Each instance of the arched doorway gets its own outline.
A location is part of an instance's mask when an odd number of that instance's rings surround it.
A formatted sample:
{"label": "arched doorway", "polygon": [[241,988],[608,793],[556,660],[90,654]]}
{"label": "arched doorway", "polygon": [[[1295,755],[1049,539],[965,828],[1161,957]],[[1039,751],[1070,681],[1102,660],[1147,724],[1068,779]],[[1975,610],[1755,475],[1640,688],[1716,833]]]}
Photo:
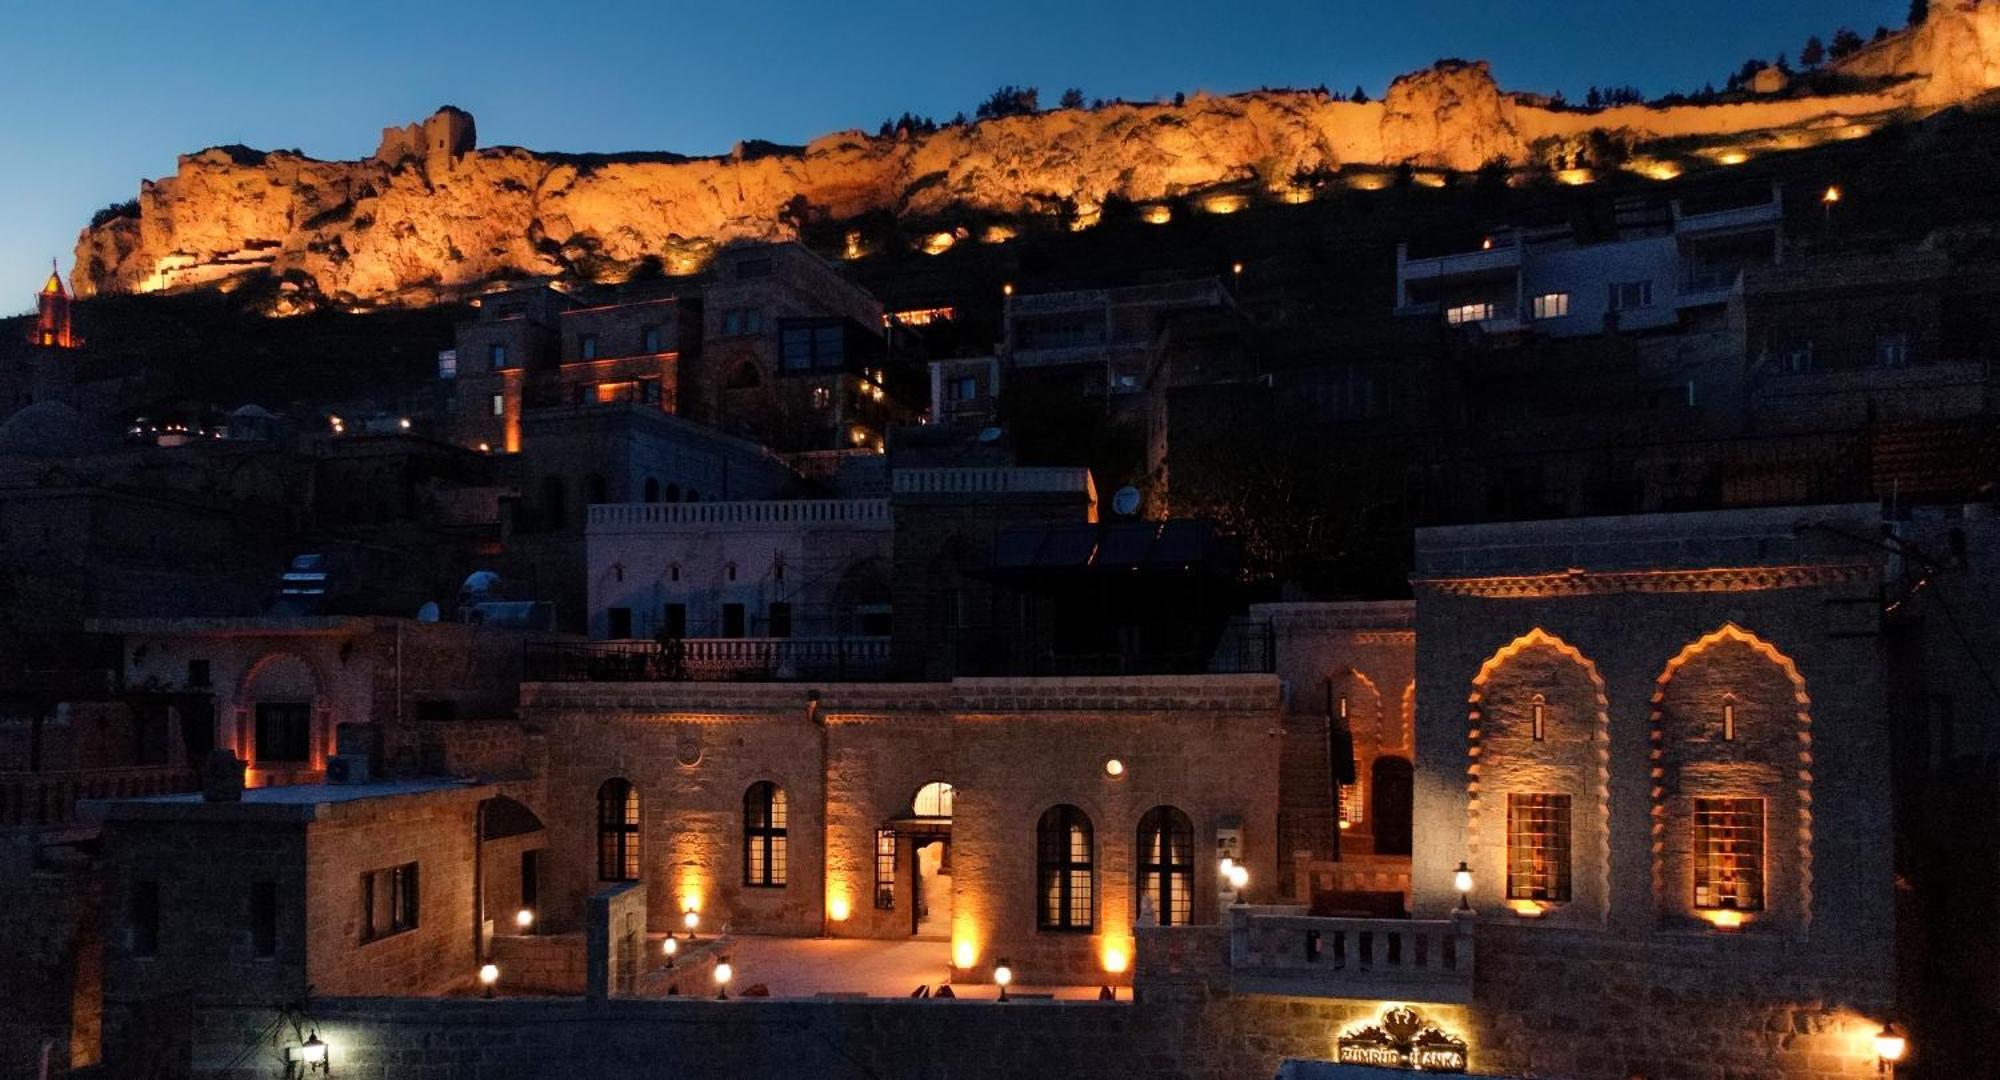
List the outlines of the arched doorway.
{"label": "arched doorway", "polygon": [[953,785],[940,781],[925,784],[913,796],[909,813],[894,823],[898,836],[906,841],[910,853],[906,862],[911,878],[911,933],[917,938],[946,940],[950,938],[952,911],[952,867],[950,854],[951,824],[955,798]]}
{"label": "arched doorway", "polygon": [[1372,790],[1370,811],[1373,822],[1374,852],[1379,855],[1410,855],[1412,850],[1413,794],[1413,767],[1406,758],[1384,755],[1374,762],[1371,772]]}

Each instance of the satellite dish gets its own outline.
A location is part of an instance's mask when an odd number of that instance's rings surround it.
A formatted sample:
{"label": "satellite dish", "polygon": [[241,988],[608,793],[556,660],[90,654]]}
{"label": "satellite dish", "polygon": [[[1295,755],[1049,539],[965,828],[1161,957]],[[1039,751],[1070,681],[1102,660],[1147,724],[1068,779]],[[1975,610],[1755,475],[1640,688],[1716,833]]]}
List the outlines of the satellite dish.
{"label": "satellite dish", "polygon": [[978,435],[978,440],[982,443],[992,443],[997,441],[1001,438],[1003,433],[1001,428],[996,426],[990,426],[981,430]]}
{"label": "satellite dish", "polygon": [[1137,488],[1129,484],[1118,489],[1112,497],[1112,510],[1120,516],[1129,517],[1136,513],[1140,506],[1141,500],[1141,495]]}
{"label": "satellite dish", "polygon": [[418,610],[416,614],[416,621],[427,623],[434,623],[440,620],[440,612],[438,604],[434,601],[426,601]]}

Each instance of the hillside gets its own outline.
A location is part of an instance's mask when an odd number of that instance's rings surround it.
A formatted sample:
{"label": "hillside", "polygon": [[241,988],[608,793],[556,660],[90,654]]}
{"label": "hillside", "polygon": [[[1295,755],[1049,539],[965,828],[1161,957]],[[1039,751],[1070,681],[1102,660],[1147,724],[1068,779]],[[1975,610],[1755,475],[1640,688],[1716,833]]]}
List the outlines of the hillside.
{"label": "hillside", "polygon": [[131,207],[106,213],[80,236],[72,282],[79,296],[217,286],[246,276],[271,275],[282,283],[268,310],[281,315],[331,304],[426,304],[508,278],[558,276],[608,282],[650,265],[675,275],[695,272],[720,243],[787,238],[823,224],[882,214],[933,233],[917,243],[934,250],[951,242],[933,237],[973,224],[995,237],[1050,225],[1089,230],[1109,204],[1216,195],[1207,210],[1311,200],[1329,179],[1365,184],[1370,170],[1407,167],[1443,175],[1505,165],[1521,179],[1630,168],[1667,176],[1724,156],[1817,145],[1969,99],[2000,83],[2000,0],[1962,5],[1938,4],[1929,21],[1848,58],[1821,94],[1726,94],[1708,103],[1581,110],[1502,90],[1484,64],[1449,60],[1395,80],[1383,101],[1356,103],[1315,91],[1267,91],[1165,104],[1111,103],[875,136],[850,131],[827,135],[802,148],[744,144],[726,158],[688,159],[665,153],[558,155],[511,147],[478,148],[473,117],[450,107],[421,123],[386,130],[378,152],[361,161],[319,161],[294,152],[222,146],[182,157],[174,176],[145,182]]}

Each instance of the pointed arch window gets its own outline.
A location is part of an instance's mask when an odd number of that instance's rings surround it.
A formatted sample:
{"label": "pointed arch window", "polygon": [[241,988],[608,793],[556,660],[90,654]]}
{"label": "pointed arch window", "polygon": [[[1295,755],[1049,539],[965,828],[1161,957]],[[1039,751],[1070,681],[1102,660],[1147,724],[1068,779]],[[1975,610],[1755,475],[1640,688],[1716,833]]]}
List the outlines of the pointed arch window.
{"label": "pointed arch window", "polygon": [[752,785],[744,795],[744,885],[752,887],[776,888],[785,886],[787,879],[787,847],[788,819],[786,794],[775,783],[764,781]]}
{"label": "pointed arch window", "polygon": [[1193,832],[1191,821],[1183,811],[1171,806],[1158,806],[1148,811],[1141,819],[1138,832],[1140,895],[1150,898],[1160,926],[1181,926],[1192,922]]}
{"label": "pointed arch window", "polygon": [[1094,929],[1094,849],[1092,825],[1087,815],[1074,805],[1061,804],[1046,810],[1038,824],[1038,925],[1041,930],[1087,932]]}
{"label": "pointed arch window", "polygon": [[624,778],[614,778],[603,782],[598,791],[598,878],[603,881],[636,881],[639,877],[640,804],[637,789]]}

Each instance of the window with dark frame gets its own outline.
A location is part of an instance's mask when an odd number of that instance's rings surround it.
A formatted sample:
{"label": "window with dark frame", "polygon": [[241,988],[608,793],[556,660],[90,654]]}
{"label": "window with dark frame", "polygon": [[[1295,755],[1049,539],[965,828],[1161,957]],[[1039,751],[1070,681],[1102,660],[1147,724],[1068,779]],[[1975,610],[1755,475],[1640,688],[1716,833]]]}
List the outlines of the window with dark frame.
{"label": "window with dark frame", "polygon": [[1060,804],[1045,811],[1038,824],[1038,893],[1037,928],[1047,931],[1088,932],[1094,929],[1094,875],[1092,826],[1086,814],[1074,805]]}
{"label": "window with dark frame", "polygon": [[720,636],[727,638],[739,638],[745,636],[745,606],[740,603],[729,603],[722,606],[722,632]]}
{"label": "window with dark frame", "polygon": [[490,370],[503,370],[509,366],[509,358],[507,346],[503,343],[491,343],[488,351],[489,361]]}
{"label": "window with dark frame", "polygon": [[875,850],[875,878],[874,907],[880,910],[893,910],[895,905],[895,892],[898,845],[895,829],[883,828],[877,830]]}
{"label": "window with dark frame", "polygon": [[680,639],[687,637],[687,606],[683,603],[668,603],[663,607],[661,636],[668,639]]}
{"label": "window with dark frame", "polygon": [[1693,799],[1694,908],[1701,910],[1761,911],[1764,906],[1764,873],[1763,864],[1765,805],[1762,798],[1713,797]]}
{"label": "window with dark frame", "polygon": [[628,607],[612,607],[607,610],[607,638],[614,640],[624,640],[632,637],[632,610]]}
{"label": "window with dark frame", "polygon": [[792,613],[791,604],[784,602],[772,602],[769,606],[769,611],[767,632],[771,638],[789,638],[792,634]]}
{"label": "window with dark frame", "polygon": [[251,956],[261,959],[275,957],[277,949],[277,890],[275,881],[261,881],[252,883],[249,898]]}
{"label": "window with dark frame", "polygon": [[158,954],[160,939],[160,896],[159,883],[155,880],[135,880],[131,883],[128,899],[129,953],[136,958],[151,958]]}
{"label": "window with dark frame", "polygon": [[787,801],[784,791],[773,782],[762,781],[750,786],[744,795],[743,862],[744,870],[743,883],[748,887],[771,888],[783,887],[787,880]]}
{"label": "window with dark frame", "polygon": [[363,915],[361,942],[365,944],[414,929],[418,926],[418,863],[412,862],[397,866],[368,872],[362,875]]}
{"label": "window with dark frame", "polygon": [[1571,796],[1566,794],[1508,794],[1507,893],[1507,899],[1558,903],[1571,901],[1570,853],[1571,849]]}
{"label": "window with dark frame", "polygon": [[1191,821],[1183,811],[1171,806],[1158,806],[1148,811],[1142,818],[1138,829],[1140,894],[1151,897],[1159,926],[1183,926],[1192,922],[1193,832]]}
{"label": "window with dark frame", "polygon": [[306,763],[311,760],[311,705],[305,702],[261,702],[256,706],[254,760],[260,766],[271,764]]}
{"label": "window with dark frame", "polygon": [[604,782],[598,790],[598,879],[602,881],[634,881],[639,879],[640,827],[640,799],[636,788],[629,781],[614,777]]}

